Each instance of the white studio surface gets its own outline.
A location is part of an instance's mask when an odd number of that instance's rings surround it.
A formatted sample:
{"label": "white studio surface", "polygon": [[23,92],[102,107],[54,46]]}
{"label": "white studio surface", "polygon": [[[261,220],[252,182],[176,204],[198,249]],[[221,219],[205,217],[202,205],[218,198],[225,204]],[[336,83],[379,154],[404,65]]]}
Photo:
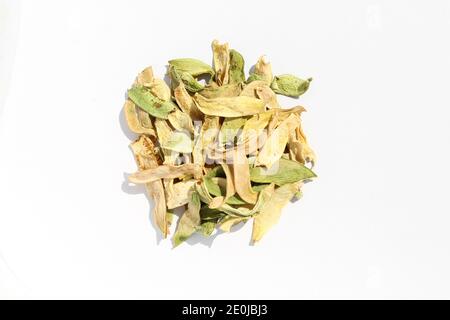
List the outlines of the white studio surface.
{"label": "white studio surface", "polygon": [[[107,298],[196,299],[393,298],[450,298],[450,227],[449,182],[450,97],[449,93],[450,55],[450,1],[437,1],[235,1],[2,1],[0,10],[0,298]],[[290,73],[314,78],[309,91],[298,100],[282,100],[287,106],[301,103],[309,111],[303,115],[304,128],[318,156],[316,170],[320,178],[305,187],[303,199],[285,208],[281,220],[257,246],[249,246],[251,223],[230,234],[220,235],[211,242],[198,237],[172,251],[170,240],[158,242],[155,229],[149,220],[149,204],[141,189],[122,188],[125,172],[133,172],[136,167],[119,120],[126,90],[140,70],[152,64],[156,75],[163,77],[168,58],[192,57],[211,62],[210,42],[217,38],[243,53],[248,69],[262,53],[269,57],[275,74]]]}

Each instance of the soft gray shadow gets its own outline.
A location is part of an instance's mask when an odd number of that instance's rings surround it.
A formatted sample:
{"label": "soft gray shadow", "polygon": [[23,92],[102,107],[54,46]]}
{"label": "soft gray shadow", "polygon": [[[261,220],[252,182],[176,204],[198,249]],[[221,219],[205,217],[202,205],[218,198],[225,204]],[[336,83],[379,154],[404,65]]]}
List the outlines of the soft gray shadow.
{"label": "soft gray shadow", "polygon": [[241,222],[239,223],[231,228],[230,234],[231,233],[237,232],[243,228],[245,224],[244,222]]}
{"label": "soft gray shadow", "polygon": [[153,217],[152,212],[154,208],[155,204],[153,200],[148,194],[144,185],[135,185],[131,184],[127,181],[128,179],[128,174],[124,173],[124,180],[121,187],[122,191],[128,194],[133,195],[144,194],[149,204],[149,219],[152,225],[152,227],[155,231],[156,239],[157,244],[159,245],[163,238],[161,233]]}
{"label": "soft gray shadow", "polygon": [[249,68],[249,75],[253,73],[254,73],[256,65],[257,64],[253,65]]}
{"label": "soft gray shadow", "polygon": [[169,87],[170,88],[172,88],[171,83],[171,79],[169,73],[169,65],[166,65],[166,71],[164,76],[163,79],[165,82]]}
{"label": "soft gray shadow", "polygon": [[[211,248],[214,241],[219,235],[226,233],[227,232],[221,231],[222,230],[216,228],[215,232],[212,236],[206,237],[199,233],[196,233],[189,238],[186,242],[187,244],[192,245],[201,244]],[[245,223],[240,223],[232,227],[230,233],[238,232],[239,231],[244,227]]]}
{"label": "soft gray shadow", "polygon": [[121,187],[122,191],[128,194],[133,195],[142,194],[146,194],[146,192],[145,188],[143,184],[133,184],[128,182],[128,178],[129,174],[128,173],[124,173],[124,180]]}
{"label": "soft gray shadow", "polygon": [[190,238],[186,240],[186,243],[192,246],[193,245],[201,244],[210,248],[212,247],[213,242],[217,236],[224,233],[224,232],[217,229],[216,229],[214,234],[208,237],[205,236],[199,233],[197,233],[193,234]]}

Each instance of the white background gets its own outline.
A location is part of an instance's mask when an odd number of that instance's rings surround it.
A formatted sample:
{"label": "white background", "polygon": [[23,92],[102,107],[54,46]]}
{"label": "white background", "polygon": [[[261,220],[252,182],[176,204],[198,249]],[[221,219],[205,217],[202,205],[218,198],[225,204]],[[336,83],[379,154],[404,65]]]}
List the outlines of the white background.
{"label": "white background", "polygon": [[[450,298],[450,258],[449,153],[450,2],[446,1],[135,1],[4,1],[0,2],[0,298],[382,298]],[[251,224],[210,241],[198,237],[172,251],[170,241],[159,241],[149,216],[149,204],[141,189],[123,188],[124,174],[136,169],[120,119],[125,92],[139,71],[150,64],[161,78],[169,58],[192,57],[211,62],[210,42],[216,38],[227,42],[243,54],[249,68],[261,54],[267,54],[276,74],[293,73],[303,77],[314,77],[310,90],[297,101],[283,100],[287,107],[301,102],[309,111],[303,116],[305,128],[319,159],[316,169],[319,179],[304,188],[304,199],[287,207],[278,225],[256,246],[249,246]]]}

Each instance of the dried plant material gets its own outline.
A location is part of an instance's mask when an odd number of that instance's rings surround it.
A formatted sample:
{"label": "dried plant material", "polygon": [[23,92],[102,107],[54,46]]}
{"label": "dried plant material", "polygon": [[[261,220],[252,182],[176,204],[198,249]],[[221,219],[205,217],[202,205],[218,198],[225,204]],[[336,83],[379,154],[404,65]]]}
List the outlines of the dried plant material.
{"label": "dried plant material", "polygon": [[227,204],[223,204],[220,208],[220,210],[232,216],[243,217],[251,217],[259,212],[266,202],[270,200],[274,192],[274,184],[270,184],[263,189],[258,193],[258,198],[256,203],[252,209],[249,209],[248,206],[234,207]]}
{"label": "dried plant material", "polygon": [[166,238],[169,233],[166,211],[166,204],[163,184],[161,180],[157,180],[146,184],[146,188],[150,197],[154,199],[155,206],[153,210],[154,210],[153,215],[155,218],[156,224],[162,233],[163,238]]}
{"label": "dried plant material", "polygon": [[160,144],[166,144],[173,132],[172,128],[171,128],[167,122],[167,121],[160,119],[155,119],[154,122],[154,126],[155,126]]}
{"label": "dried plant material", "polygon": [[197,181],[193,179],[183,181],[172,184],[169,190],[166,189],[167,209],[173,209],[182,206],[188,203],[192,193],[194,189],[194,185]]}
{"label": "dried plant material", "polygon": [[205,221],[207,222],[202,222],[200,226],[196,230],[204,236],[207,237],[211,235],[215,229],[216,225],[216,222],[214,221]]}
{"label": "dried plant material", "polygon": [[149,87],[151,93],[158,98],[164,101],[170,101],[171,99],[171,91],[170,89],[164,80],[160,79],[154,78],[152,82]]}
{"label": "dried plant material", "polygon": [[290,130],[295,127],[299,120],[299,117],[292,113],[288,118],[281,123],[271,134],[266,141],[264,145],[260,151],[256,159],[255,164],[257,166],[265,166],[269,168],[277,161],[280,159],[284,151],[289,138],[289,134]]}
{"label": "dried plant material", "polygon": [[212,235],[216,228],[224,232],[229,232],[233,226],[253,219],[252,243],[257,242],[279,219],[283,207],[290,201],[301,198],[303,185],[317,176],[311,169],[316,161],[316,157],[308,142],[300,120],[301,115],[305,110],[302,106],[284,107],[278,102],[277,94],[296,97],[307,91],[311,79],[303,80],[290,75],[273,76],[271,65],[264,56],[260,57],[247,79],[244,70],[244,59],[238,51],[229,48],[228,44],[214,40],[211,44],[213,67],[197,59],[186,58],[170,60],[168,69],[169,83],[154,77],[151,66],[145,69],[138,75],[130,90],[124,105],[124,115],[130,130],[141,136],[131,146],[139,170],[128,177],[131,183],[144,184],[154,202],[152,215],[163,237],[167,237],[174,216],[173,209],[178,208],[186,209],[178,220],[173,240],[175,248],[196,232],[206,237]]}
{"label": "dried plant material", "polygon": [[272,195],[270,201],[265,202],[261,209],[259,214],[254,218],[252,237],[252,241],[255,243],[261,239],[264,235],[273,225],[277,223],[280,217],[282,208],[291,200],[294,195],[298,190],[298,187],[296,183],[284,185],[276,189]]}
{"label": "dried plant material", "polygon": [[244,63],[244,59],[241,54],[237,51],[233,49],[231,49],[229,53],[230,64],[229,71],[229,82],[232,84],[245,82]]}
{"label": "dried plant material", "polygon": [[184,84],[186,89],[191,92],[197,92],[203,89],[204,85],[197,81],[190,73],[186,72],[182,72],[176,69],[175,67],[171,66],[169,69],[169,74],[171,78],[172,82],[175,87],[182,83]]}
{"label": "dried plant material", "polygon": [[128,90],[128,96],[134,103],[147,112],[152,116],[163,119],[167,119],[169,113],[176,107],[173,102],[169,101],[165,101],[160,99],[155,96],[147,89],[143,87],[133,87]]}
{"label": "dried plant material", "polygon": [[154,120],[154,124],[157,134],[161,151],[163,158],[163,163],[166,164],[173,164],[175,163],[175,159],[172,151],[164,148],[162,146],[168,143],[169,140],[173,133],[172,129],[167,122],[168,121],[161,119],[157,118],[155,119]]}
{"label": "dried plant material", "polygon": [[[232,205],[244,205],[248,203],[243,200],[237,195],[235,193],[232,176],[231,172],[229,174],[230,177],[226,179],[219,177],[208,178],[204,177],[204,183],[207,189],[210,194],[216,198],[221,197],[223,198],[223,202]],[[258,193],[257,188],[252,190]],[[211,202],[210,205],[211,208]]]}
{"label": "dried plant material", "polygon": [[[215,177],[209,177],[210,180],[219,187],[220,190],[227,190],[227,180],[226,178],[214,176]],[[233,188],[232,186],[233,190],[234,190],[234,185]],[[222,193],[222,191],[219,192],[221,192],[220,196]],[[206,180],[206,177],[205,178]]]}
{"label": "dried plant material", "polygon": [[193,123],[191,118],[188,114],[183,112],[178,109],[175,109],[174,112],[170,113],[168,116],[169,123],[178,131],[182,131],[189,132],[193,134],[194,132],[194,128]]}
{"label": "dried plant material", "polygon": [[250,178],[250,173],[248,161],[244,151],[240,147],[234,151],[233,158],[232,173],[233,171],[233,180],[236,191],[239,196],[245,201],[252,204],[256,203],[258,193],[253,191],[252,188]]}
{"label": "dried plant material", "polygon": [[[146,134],[156,136],[156,134],[152,127],[147,113],[142,114],[138,111],[140,110],[131,100],[127,99],[124,105],[124,113],[129,129],[133,132],[139,134]],[[148,119],[148,122],[145,121],[145,115]]]}
{"label": "dried plant material", "polygon": [[293,114],[302,115],[300,114],[306,111],[304,107],[302,106],[296,106],[291,108],[285,109],[276,109],[268,111],[269,112],[270,112],[273,114],[277,114],[279,121],[283,121],[288,118],[291,114]]}
{"label": "dried plant material", "polygon": [[180,219],[177,229],[174,235],[174,248],[180,244],[184,241],[188,239],[196,230],[199,226],[201,221],[200,214],[201,203],[198,194],[194,192],[188,205],[188,209],[184,213]]}
{"label": "dried plant material", "polygon": [[247,117],[244,117],[240,118],[225,118],[221,127],[219,135],[219,143],[224,145],[233,144],[235,140],[238,136],[241,131],[247,120]]}
{"label": "dried plant material", "polygon": [[214,75],[214,71],[212,67],[205,63],[199,60],[190,58],[184,58],[180,59],[174,59],[169,61],[169,65],[175,68],[180,72],[185,72],[195,77],[200,75],[207,74]]}
{"label": "dried plant material", "polygon": [[209,116],[205,116],[203,124],[201,128],[193,149],[193,155],[192,153],[194,163],[200,166],[204,167],[205,159],[206,155],[204,151],[207,147],[207,146],[212,145],[216,138],[218,134],[219,130],[219,117]]}
{"label": "dried plant material", "polygon": [[256,114],[265,111],[264,101],[258,99],[244,96],[232,97],[217,98],[209,99],[204,97],[198,94],[195,94],[194,98],[198,104],[200,111],[207,115],[226,117],[239,117]]}
{"label": "dried plant material", "polygon": [[223,202],[230,204],[238,204],[242,205],[247,203],[238,196],[235,196],[236,191],[234,185],[233,178],[233,174],[231,170],[227,164],[221,164],[223,168],[227,178],[204,176],[204,183],[206,188],[211,195],[217,197],[224,197]]}
{"label": "dried plant material", "polygon": [[289,150],[289,158],[303,164],[311,163],[311,167],[313,167],[316,160],[316,157],[314,152],[307,142],[307,139],[302,129],[301,123],[299,123],[298,127],[295,128],[295,131],[291,131],[288,142]]}
{"label": "dried plant material", "polygon": [[212,177],[204,176],[203,180],[208,191],[212,196],[214,196],[218,197],[224,195],[226,191],[226,178],[218,177]]}
{"label": "dried plant material", "polygon": [[216,209],[212,209],[207,206],[203,205],[200,210],[200,215],[202,223],[208,222],[212,222],[215,224],[220,220],[226,216],[226,214]]}
{"label": "dried plant material", "polygon": [[213,58],[215,73],[215,79],[216,83],[220,86],[228,84],[229,74],[228,75],[230,64],[229,46],[228,43],[220,44],[218,40],[215,40],[212,42]]}
{"label": "dried plant material", "polygon": [[219,227],[220,230],[226,232],[230,232],[232,227],[242,222],[244,222],[244,223],[250,219],[247,217],[239,217],[227,216],[227,217],[221,220]]}
{"label": "dried plant material", "polygon": [[219,86],[217,84],[213,83],[208,85],[205,88],[199,92],[199,94],[206,98],[230,97],[235,97],[240,95],[242,90],[242,85],[241,83],[237,84],[231,84]]}
{"label": "dried plant material", "polygon": [[175,215],[173,212],[168,210],[166,214],[166,219],[168,227],[169,228],[170,228],[173,222]]}
{"label": "dried plant material", "polygon": [[300,159],[299,159],[302,163],[306,163],[310,162],[313,167],[316,161],[316,156],[314,152],[307,142],[307,139],[305,134],[303,131],[301,126],[300,126],[296,128],[297,139],[300,141],[302,147],[301,150],[300,155]]}
{"label": "dried plant material", "polygon": [[269,86],[265,81],[261,80],[255,80],[245,85],[241,93],[240,94],[241,96],[245,96],[259,98],[257,94],[256,89],[261,87],[268,86]]}
{"label": "dried plant material", "polygon": [[176,102],[182,111],[188,115],[193,120],[201,120],[203,117],[203,115],[197,106],[193,99],[186,90],[184,85],[185,84],[181,83],[174,89],[174,94]]}
{"label": "dried plant material", "polygon": [[194,164],[184,164],[179,166],[167,165],[161,165],[157,167],[148,169],[134,173],[129,176],[129,181],[136,184],[147,183],[160,179],[165,178],[169,179],[176,178],[181,178],[187,175],[194,175],[198,171],[202,169]]}
{"label": "dried plant material", "polygon": [[[162,233],[164,239],[168,233],[167,213],[166,206],[166,201],[162,182],[160,179],[148,183],[145,185],[149,196],[153,198],[155,203],[152,214],[156,224]],[[150,138],[143,135],[140,138],[131,144],[131,148],[135,156],[135,159],[138,165],[139,170],[143,171],[149,169],[158,168],[159,163],[154,145]]]}
{"label": "dried plant material", "polygon": [[153,74],[153,70],[151,66],[150,66],[146,68],[139,73],[135,81],[135,85],[140,86],[144,86],[148,87],[152,84],[154,79]]}
{"label": "dried plant material", "polygon": [[225,183],[226,189],[225,201],[227,201],[236,193],[236,189],[234,183],[233,174],[230,168],[227,164],[221,164],[221,166],[225,174],[226,178],[226,185]]}
{"label": "dried plant material", "polygon": [[208,206],[212,209],[220,208],[224,203],[225,202],[225,198],[222,196],[216,196],[218,197],[214,197],[210,202]]}
{"label": "dried plant material", "polygon": [[198,181],[195,185],[195,190],[198,194],[202,202],[209,206],[210,202],[214,199],[213,198],[209,192],[205,183],[205,181]]}
{"label": "dried plant material", "polygon": [[266,56],[261,56],[258,60],[254,67],[253,74],[252,72],[247,80],[247,82],[251,82],[257,80],[261,80],[270,85],[272,82],[273,77],[271,65]]}
{"label": "dried plant material", "polygon": [[267,86],[259,86],[255,89],[257,97],[264,101],[269,109],[276,109],[281,108],[277,100],[276,94],[266,85]]}
{"label": "dried plant material", "polygon": [[294,97],[298,97],[308,90],[312,78],[308,78],[307,80],[304,80],[292,75],[286,74],[284,75],[276,76],[271,84],[271,88],[275,93],[287,96]]}
{"label": "dried plant material", "polygon": [[248,120],[246,122],[243,128],[242,133],[239,138],[240,145],[241,144],[246,141],[250,141],[253,143],[260,143],[264,142],[264,138],[260,136],[266,134],[264,130],[267,126],[273,114],[269,112],[263,112],[253,116]]}
{"label": "dried plant material", "polygon": [[134,154],[137,165],[139,170],[144,170],[152,168],[158,167],[161,162],[158,157],[158,153],[155,148],[154,144],[150,138],[142,134],[137,140],[133,142],[130,146]]}
{"label": "dried plant material", "polygon": [[154,127],[152,123],[152,121],[149,114],[144,110],[139,107],[136,106],[137,115],[142,128],[143,128],[147,129],[145,130],[154,129]]}
{"label": "dried plant material", "polygon": [[191,139],[190,135],[184,132],[180,132],[176,131],[171,134],[169,138],[165,144],[161,144],[161,148],[174,151],[181,153],[191,153],[193,148],[193,142]]}
{"label": "dried plant material", "polygon": [[316,177],[315,173],[300,163],[298,162],[282,158],[269,169],[262,167],[256,167],[250,168],[250,174],[249,176],[251,181],[259,183],[274,183],[279,186],[289,183],[292,183],[304,180],[311,179]]}

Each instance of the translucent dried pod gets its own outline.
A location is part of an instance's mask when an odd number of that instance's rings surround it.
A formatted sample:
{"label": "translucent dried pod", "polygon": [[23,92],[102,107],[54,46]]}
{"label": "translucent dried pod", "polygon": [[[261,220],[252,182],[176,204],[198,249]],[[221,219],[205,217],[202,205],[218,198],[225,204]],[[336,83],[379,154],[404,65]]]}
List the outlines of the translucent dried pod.
{"label": "translucent dried pod", "polygon": [[203,89],[204,85],[202,84],[189,73],[188,72],[184,72],[177,70],[174,66],[170,66],[169,69],[169,74],[171,78],[172,84],[174,88],[178,86],[181,83],[183,83],[186,89],[191,92],[197,92]]}
{"label": "translucent dried pod", "polygon": [[181,58],[179,59],[174,59],[169,61],[169,66],[176,68],[180,72],[186,72],[195,77],[200,75],[207,74],[214,75],[214,71],[211,66],[197,59],[187,58]]}
{"label": "translucent dried pod", "polygon": [[183,164],[178,166],[174,165],[160,165],[157,167],[150,168],[140,171],[134,173],[129,175],[128,180],[133,183],[139,184],[152,182],[161,179],[166,178],[164,179],[182,178],[189,175],[194,175],[202,169],[194,164]]}
{"label": "translucent dried pod", "polygon": [[203,151],[209,146],[213,144],[216,139],[219,132],[220,127],[219,122],[219,117],[209,116],[205,116],[205,119],[200,130],[199,134],[196,138],[194,145],[193,152],[192,157],[193,155],[193,162],[199,166],[203,167],[205,163],[206,152]]}
{"label": "translucent dried pod", "polygon": [[215,79],[216,83],[220,86],[228,84],[229,80],[230,56],[229,51],[229,47],[228,43],[220,44],[218,40],[215,40],[212,42],[213,58],[215,73]]}
{"label": "translucent dried pod", "polygon": [[264,145],[258,154],[255,163],[256,166],[265,166],[269,168],[276,162],[280,159],[283,153],[289,138],[289,134],[291,130],[295,128],[298,124],[299,120],[299,115],[293,113],[276,128],[269,136]]}
{"label": "translucent dried pod", "polygon": [[265,111],[265,106],[263,101],[259,99],[244,96],[232,97],[222,97],[210,99],[204,97],[198,94],[193,97],[197,103],[197,105],[201,112],[207,115],[215,116],[228,117],[239,117],[256,114]]}
{"label": "translucent dried pod", "polygon": [[240,144],[246,141],[256,141],[262,134],[266,134],[264,129],[267,127],[272,116],[272,112],[264,112],[255,115],[246,121],[242,131],[242,133],[239,137],[239,144]]}
{"label": "translucent dried pod", "polygon": [[251,82],[256,80],[260,80],[270,85],[272,82],[273,76],[271,64],[265,55],[262,55],[258,60],[254,67],[254,69],[247,80],[247,82]]}
{"label": "translucent dried pod", "polygon": [[134,85],[143,86],[149,87],[152,83],[154,78],[153,74],[153,70],[151,66],[150,66],[146,68],[139,73],[135,80]]}
{"label": "translucent dried pod", "polygon": [[214,209],[219,209],[225,202],[225,197],[221,196],[215,196],[217,197],[213,197],[213,198],[208,205],[209,208]]}
{"label": "translucent dried pod", "polygon": [[261,239],[267,232],[270,228],[278,222],[281,215],[281,211],[283,207],[287,204],[298,191],[298,183],[294,183],[290,184],[286,184],[276,189],[272,195],[270,201],[265,202],[260,211],[254,218],[252,236],[252,242],[255,243],[261,240]]}
{"label": "translucent dried pod", "polygon": [[259,98],[257,94],[256,89],[262,87],[267,86],[268,88],[268,84],[265,81],[261,80],[255,80],[245,85],[241,93],[240,94],[241,96],[245,96]]}
{"label": "translucent dried pod", "polygon": [[289,74],[282,75],[276,76],[271,84],[271,87],[275,93],[291,97],[297,98],[308,90],[312,77],[305,80]]}
{"label": "translucent dried pod", "polygon": [[167,119],[169,113],[173,111],[177,107],[174,103],[169,100],[168,101],[160,99],[153,94],[151,92],[149,89],[142,86],[135,86],[128,90],[128,98],[131,100],[142,109],[149,113],[152,116],[163,119]]}
{"label": "translucent dried pod", "polygon": [[[168,227],[166,203],[164,188],[161,179],[157,179],[145,184],[148,194],[154,200],[155,204],[152,211],[152,215],[154,218],[156,224],[162,233],[164,239],[168,233]],[[131,144],[131,148],[134,154],[139,170],[143,171],[159,167],[159,160],[153,143],[149,137],[142,135],[140,138]]]}
{"label": "translucent dried pod", "polygon": [[172,184],[168,187],[166,187],[166,191],[167,209],[173,209],[182,206],[188,203],[190,199],[192,193],[194,189],[194,185],[197,181],[193,179],[189,179],[191,180],[182,181]]}
{"label": "translucent dried pod", "polygon": [[184,113],[188,114],[190,118],[194,121],[200,121],[204,118],[202,112],[198,109],[197,105],[193,99],[186,90],[185,86],[181,81],[174,90],[174,95],[177,103],[179,107]]}
{"label": "translucent dried pod", "polygon": [[251,185],[249,164],[245,152],[242,148],[236,148],[233,153],[233,163],[231,168],[233,175],[233,180],[234,186],[238,195],[245,201],[252,204],[256,203],[258,193],[253,190]]}
{"label": "translucent dried pod", "polygon": [[176,130],[188,132],[193,134],[194,133],[194,129],[193,122],[189,115],[190,114],[185,113],[181,111],[178,108],[168,115],[168,120],[169,122]]}
{"label": "translucent dried pod", "polygon": [[316,174],[308,168],[299,162],[283,158],[281,158],[269,169],[262,167],[250,167],[250,173],[249,178],[252,182],[261,183],[273,183],[279,186],[289,183],[300,182],[298,181],[308,180],[316,177]]}
{"label": "translucent dried pod", "polygon": [[169,125],[167,121],[162,119],[155,119],[154,121],[154,125],[157,133],[159,145],[163,148],[161,150],[164,157],[164,164],[175,164],[175,158],[177,154],[174,154],[174,152],[170,150],[164,148],[163,146],[168,144],[172,135],[174,131],[173,130]]}
{"label": "translucent dried pod", "polygon": [[229,199],[236,193],[236,189],[234,184],[233,173],[228,164],[221,164],[223,170],[226,176],[226,193],[224,201],[226,202]]}
{"label": "translucent dried pod", "polygon": [[256,94],[258,98],[264,101],[266,105],[269,109],[277,109],[281,108],[281,107],[278,102],[276,94],[271,90],[269,86],[265,85],[266,86],[257,86],[255,89]]}
{"label": "translucent dried pod", "polygon": [[204,89],[199,92],[199,94],[206,98],[230,97],[235,97],[240,95],[242,91],[242,83],[230,84],[219,86],[215,83],[213,82],[205,87]]}
{"label": "translucent dried pod", "polygon": [[309,146],[305,133],[304,133],[301,125],[296,129],[297,138],[301,143],[302,146],[301,151],[301,161],[305,163],[311,163],[311,164],[313,168],[316,162],[316,157],[315,153],[311,147]]}
{"label": "translucent dried pod", "polygon": [[158,98],[164,101],[171,101],[171,91],[169,87],[164,80],[156,78],[155,77],[149,86],[150,92]]}
{"label": "translucent dried pod", "polygon": [[169,138],[166,142],[160,144],[163,149],[174,151],[180,153],[186,153],[184,154],[192,153],[193,147],[193,141],[190,134],[186,132],[180,131],[176,131],[172,132]]}
{"label": "translucent dried pod", "polygon": [[275,189],[274,188],[274,184],[270,184],[258,193],[258,198],[256,203],[251,210],[246,206],[234,207],[225,203],[218,209],[232,216],[241,217],[251,217],[260,212],[261,208],[269,201],[270,201]]}
{"label": "translucent dried pod", "polygon": [[197,229],[200,225],[201,220],[200,213],[201,204],[199,196],[196,192],[193,192],[189,201],[187,210],[182,215],[173,238],[174,246],[175,247],[179,245],[190,237]]}
{"label": "translucent dried pod", "polygon": [[243,56],[237,51],[233,49],[231,49],[229,53],[230,58],[229,79],[229,83],[233,84],[236,83],[241,83],[245,81],[245,79],[244,64],[245,64]]}
{"label": "translucent dried pod", "polygon": [[248,119],[248,117],[240,117],[236,118],[225,118],[222,124],[219,135],[219,143],[223,145],[225,145],[234,144],[234,140],[238,137],[242,130],[245,124]]}
{"label": "translucent dried pod", "polygon": [[156,136],[155,130],[154,130],[148,113],[144,112],[131,101],[132,100],[126,99],[124,106],[124,113],[126,121],[130,130],[137,134],[146,134]]}

